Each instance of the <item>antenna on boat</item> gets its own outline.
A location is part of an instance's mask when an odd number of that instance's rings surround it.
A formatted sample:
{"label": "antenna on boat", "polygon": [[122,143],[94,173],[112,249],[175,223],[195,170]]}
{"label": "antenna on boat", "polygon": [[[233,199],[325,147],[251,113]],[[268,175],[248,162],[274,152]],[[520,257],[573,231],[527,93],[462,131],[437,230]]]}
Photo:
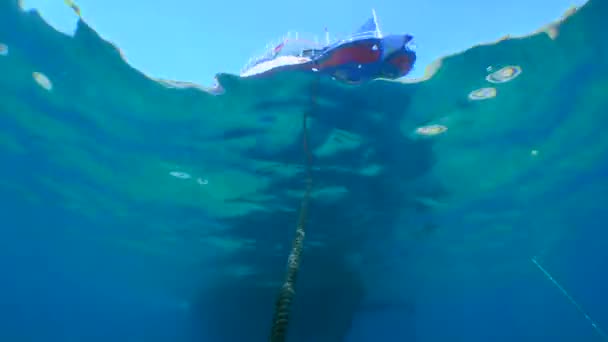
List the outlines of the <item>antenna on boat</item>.
{"label": "antenna on boat", "polygon": [[375,33],[377,37],[381,37],[382,36],[378,22],[376,13],[375,9],[372,8],[373,22],[374,20],[375,29]]}
{"label": "antenna on boat", "polygon": [[327,27],[325,27],[325,35],[326,45],[329,45],[330,43],[330,37]]}

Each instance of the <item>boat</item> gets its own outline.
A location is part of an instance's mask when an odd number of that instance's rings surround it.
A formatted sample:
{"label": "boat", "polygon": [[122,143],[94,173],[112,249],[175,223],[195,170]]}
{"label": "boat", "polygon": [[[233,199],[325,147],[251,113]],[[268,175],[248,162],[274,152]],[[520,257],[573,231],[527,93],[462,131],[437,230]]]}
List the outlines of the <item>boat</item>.
{"label": "boat", "polygon": [[405,76],[411,71],[416,60],[416,56],[412,34],[399,34],[383,35],[380,30],[375,11],[372,9],[372,16],[358,30],[346,37],[330,43],[328,30],[325,31],[326,37],[325,43],[321,43],[316,40],[302,39],[297,35],[288,35],[275,44],[270,45],[259,57],[251,59],[241,71],[240,77],[264,77],[281,72],[292,71],[317,72],[349,84],[359,84],[380,78],[389,79],[395,79]]}

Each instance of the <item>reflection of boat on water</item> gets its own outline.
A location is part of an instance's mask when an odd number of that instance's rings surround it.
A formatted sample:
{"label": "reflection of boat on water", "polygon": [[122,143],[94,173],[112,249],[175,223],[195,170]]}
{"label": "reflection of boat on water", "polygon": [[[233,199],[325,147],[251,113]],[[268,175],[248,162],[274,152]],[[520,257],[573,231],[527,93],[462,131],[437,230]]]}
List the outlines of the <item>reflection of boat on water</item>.
{"label": "reflection of boat on water", "polygon": [[315,40],[301,39],[296,33],[295,37],[288,36],[267,50],[262,56],[250,60],[241,73],[241,77],[259,77],[282,71],[294,70],[323,73],[348,83],[359,83],[379,78],[395,79],[406,75],[412,68],[416,59],[416,55],[413,49],[412,36],[408,34],[390,35],[383,36],[378,26],[375,12],[356,32],[342,39],[329,43],[329,36],[326,31],[326,41],[323,45]]}

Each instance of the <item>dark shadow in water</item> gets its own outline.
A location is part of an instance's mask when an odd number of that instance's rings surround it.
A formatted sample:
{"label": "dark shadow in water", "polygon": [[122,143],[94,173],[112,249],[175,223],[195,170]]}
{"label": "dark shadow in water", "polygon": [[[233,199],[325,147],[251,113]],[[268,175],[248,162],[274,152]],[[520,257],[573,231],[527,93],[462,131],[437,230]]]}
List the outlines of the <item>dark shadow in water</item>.
{"label": "dark shadow in water", "polygon": [[[367,291],[361,278],[365,276],[350,260],[351,256],[365,251],[368,246],[381,245],[390,240],[393,235],[394,223],[406,206],[412,206],[413,212],[426,210],[413,200],[418,194],[399,185],[426,173],[433,164],[430,142],[423,140],[414,141],[403,135],[397,124],[406,113],[407,96],[401,95],[402,107],[374,106],[374,99],[352,97],[332,98],[336,105],[316,107],[311,114],[317,121],[310,129],[313,149],[326,141],[332,128],[342,129],[364,137],[361,145],[355,149],[314,160],[314,166],[320,169],[313,174],[315,187],[340,186],[348,190],[346,196],[335,202],[312,201],[302,265],[297,285],[297,298],[294,302],[290,328],[290,341],[343,342]],[[273,307],[285,270],[286,260],[296,222],[300,199],[289,196],[286,191],[303,191],[303,173],[295,177],[273,182],[263,193],[274,198],[273,204],[293,211],[258,212],[222,222],[229,228],[227,236],[256,240],[255,249],[245,250],[219,264],[236,265],[255,265],[256,275],[236,278],[201,291],[197,304],[203,331],[211,331],[218,341],[266,341],[269,334]],[[248,151],[247,158],[300,164],[303,158],[301,137],[297,137],[291,145],[276,153],[252,149]],[[345,169],[360,169],[371,164],[381,165],[384,169],[375,175],[363,175],[359,173],[339,171]],[[437,197],[444,195],[441,186],[427,191]],[[263,108],[267,110],[274,104],[265,102]],[[277,103],[280,108],[289,103]],[[264,170],[269,175],[273,170]]]}

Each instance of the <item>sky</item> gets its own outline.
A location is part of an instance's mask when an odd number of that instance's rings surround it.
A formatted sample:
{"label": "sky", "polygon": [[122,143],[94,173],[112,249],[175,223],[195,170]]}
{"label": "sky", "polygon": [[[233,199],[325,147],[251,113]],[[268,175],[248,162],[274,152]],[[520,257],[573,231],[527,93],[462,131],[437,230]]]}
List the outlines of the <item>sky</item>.
{"label": "sky", "polygon": [[[157,0],[135,1],[113,0],[75,0],[82,12],[82,18],[103,37],[119,46],[132,66],[153,77],[211,85],[215,74],[220,72],[237,74],[249,58],[262,52],[266,44],[277,40],[290,30],[307,35],[315,34],[322,38],[326,27],[335,36],[345,35],[355,30],[371,15],[371,9],[375,9],[383,33],[413,33],[417,48],[418,60],[410,77],[421,77],[427,65],[440,57],[461,51],[476,44],[493,41],[507,34],[520,35],[529,33],[558,18],[571,6],[584,4],[585,0],[505,0],[501,1],[475,0],[422,0],[415,2],[411,0],[307,0],[299,3],[275,0],[241,1],[230,0],[214,1],[187,0],[175,1]],[[78,17],[60,0],[23,0],[25,8],[36,8],[47,21],[58,30],[72,34]]]}

